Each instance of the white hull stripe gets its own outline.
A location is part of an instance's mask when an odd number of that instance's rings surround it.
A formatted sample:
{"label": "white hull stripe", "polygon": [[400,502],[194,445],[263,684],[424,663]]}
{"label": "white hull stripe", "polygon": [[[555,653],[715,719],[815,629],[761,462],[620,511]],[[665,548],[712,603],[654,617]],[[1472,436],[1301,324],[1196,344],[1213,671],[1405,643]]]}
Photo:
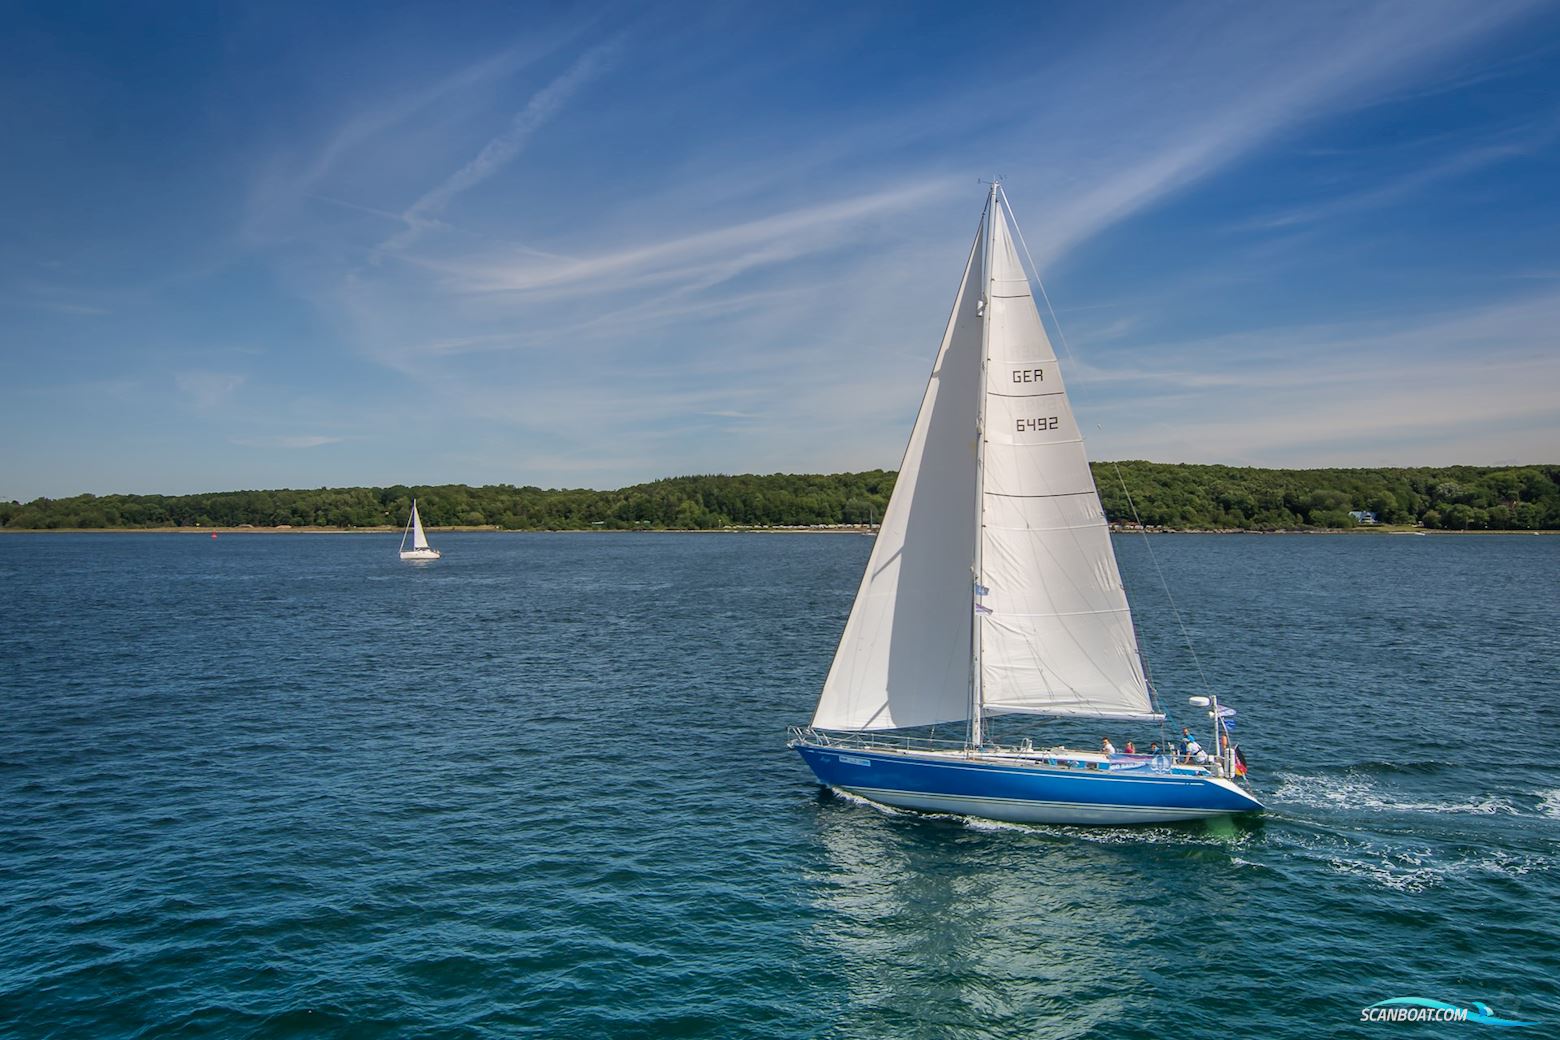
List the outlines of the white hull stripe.
{"label": "white hull stripe", "polygon": [[1081,803],[920,792],[851,786],[841,789],[868,799],[896,807],[923,808],[932,807],[958,813],[995,819],[1041,819],[1044,814],[1055,813],[1059,819],[1076,821],[1094,817],[1105,819],[1159,820],[1164,821],[1230,815],[1241,810],[1225,808],[1200,808],[1169,806],[1156,807],[1126,804]]}

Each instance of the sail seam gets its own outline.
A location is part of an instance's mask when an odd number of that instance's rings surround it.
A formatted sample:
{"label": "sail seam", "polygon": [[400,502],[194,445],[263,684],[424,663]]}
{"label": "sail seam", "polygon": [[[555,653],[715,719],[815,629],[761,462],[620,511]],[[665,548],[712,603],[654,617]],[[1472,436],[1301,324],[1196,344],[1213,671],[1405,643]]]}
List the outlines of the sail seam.
{"label": "sail seam", "polygon": [[1012,448],[1039,448],[1073,444],[1083,444],[1081,436],[1076,438],[1038,442],[998,441],[1003,447]]}
{"label": "sail seam", "polygon": [[1165,717],[1162,713],[1146,712],[1070,711],[1060,710],[1058,705],[1034,708],[1025,706],[1007,705],[997,702],[992,702],[987,706],[995,711],[1010,714],[1022,714],[1071,718],[1082,717],[1116,720],[1151,721],[1162,721]]}
{"label": "sail seam", "polygon": [[986,529],[995,531],[1029,533],[1041,533],[1080,530],[1094,528],[1109,527],[1104,521],[1090,523],[1041,527],[1036,526],[1024,527],[1001,526],[987,524]]}
{"label": "sail seam", "polygon": [[[1130,608],[1125,606],[1118,608],[1109,608],[1094,610],[1047,613],[1023,613],[1012,611],[994,609],[992,617],[1021,618],[1055,618],[1130,613]],[[1098,669],[1103,673],[1105,669]]]}

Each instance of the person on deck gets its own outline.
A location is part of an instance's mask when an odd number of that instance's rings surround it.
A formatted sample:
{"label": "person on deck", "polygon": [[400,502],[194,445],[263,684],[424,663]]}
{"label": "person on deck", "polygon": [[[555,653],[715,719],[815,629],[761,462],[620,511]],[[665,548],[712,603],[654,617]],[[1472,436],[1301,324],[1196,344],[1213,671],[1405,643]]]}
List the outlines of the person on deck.
{"label": "person on deck", "polygon": [[1129,739],[1129,740],[1125,742],[1124,749],[1124,753],[1130,755],[1136,754],[1135,745],[1133,741]]}
{"label": "person on deck", "polygon": [[1102,738],[1102,753],[1108,756],[1115,755],[1117,751],[1107,736]]}
{"label": "person on deck", "polygon": [[1184,751],[1184,761],[1201,764],[1206,763],[1210,758],[1197,741],[1186,728],[1183,728]]}

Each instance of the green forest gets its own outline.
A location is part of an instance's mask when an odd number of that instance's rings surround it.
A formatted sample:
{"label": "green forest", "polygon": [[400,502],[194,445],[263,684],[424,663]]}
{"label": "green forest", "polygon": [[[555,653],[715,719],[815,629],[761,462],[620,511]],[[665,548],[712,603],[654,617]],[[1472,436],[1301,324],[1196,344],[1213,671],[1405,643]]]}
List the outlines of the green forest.
{"label": "green forest", "polygon": [[[703,529],[874,524],[880,520],[894,482],[894,472],[879,470],[833,475],[712,475],[671,478],[609,491],[501,485],[242,491],[187,495],[87,495],[0,504],[0,530],[125,529],[175,527],[376,527],[404,525],[413,496],[427,526],[495,527],[508,530]],[[1415,525],[1442,530],[1560,530],[1560,466],[1290,470],[1130,461],[1092,464],[1106,515],[1114,523],[1133,523],[1135,513],[1146,526],[1178,530],[1290,530],[1351,528],[1359,522],[1351,513],[1368,512],[1384,525]]]}

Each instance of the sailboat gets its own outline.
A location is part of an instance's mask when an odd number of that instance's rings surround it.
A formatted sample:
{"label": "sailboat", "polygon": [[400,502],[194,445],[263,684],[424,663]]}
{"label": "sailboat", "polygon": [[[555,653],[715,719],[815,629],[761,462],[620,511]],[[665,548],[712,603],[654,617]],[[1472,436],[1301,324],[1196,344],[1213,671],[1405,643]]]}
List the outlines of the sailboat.
{"label": "sailboat", "polygon": [[[1212,743],[1185,754],[1130,755],[1038,744],[1031,736],[1007,745],[991,739],[988,721],[998,714],[1166,723],[1144,668],[1105,518],[1055,356],[1015,248],[1005,192],[993,183],[893,492],[810,725],[791,728],[789,740],[822,784],[887,806],[1024,823],[1124,824],[1188,820],[1263,809],[1244,782],[1245,762],[1227,736],[1233,710],[1211,697],[1190,698],[1192,706],[1207,709]],[[936,727],[951,725],[961,740],[936,739]]]}
{"label": "sailboat", "polygon": [[[399,556],[402,561],[423,561],[440,559],[442,553],[430,547],[418,513],[416,500],[413,499],[409,518],[400,547]],[[410,537],[412,547],[407,549],[407,538]]]}

